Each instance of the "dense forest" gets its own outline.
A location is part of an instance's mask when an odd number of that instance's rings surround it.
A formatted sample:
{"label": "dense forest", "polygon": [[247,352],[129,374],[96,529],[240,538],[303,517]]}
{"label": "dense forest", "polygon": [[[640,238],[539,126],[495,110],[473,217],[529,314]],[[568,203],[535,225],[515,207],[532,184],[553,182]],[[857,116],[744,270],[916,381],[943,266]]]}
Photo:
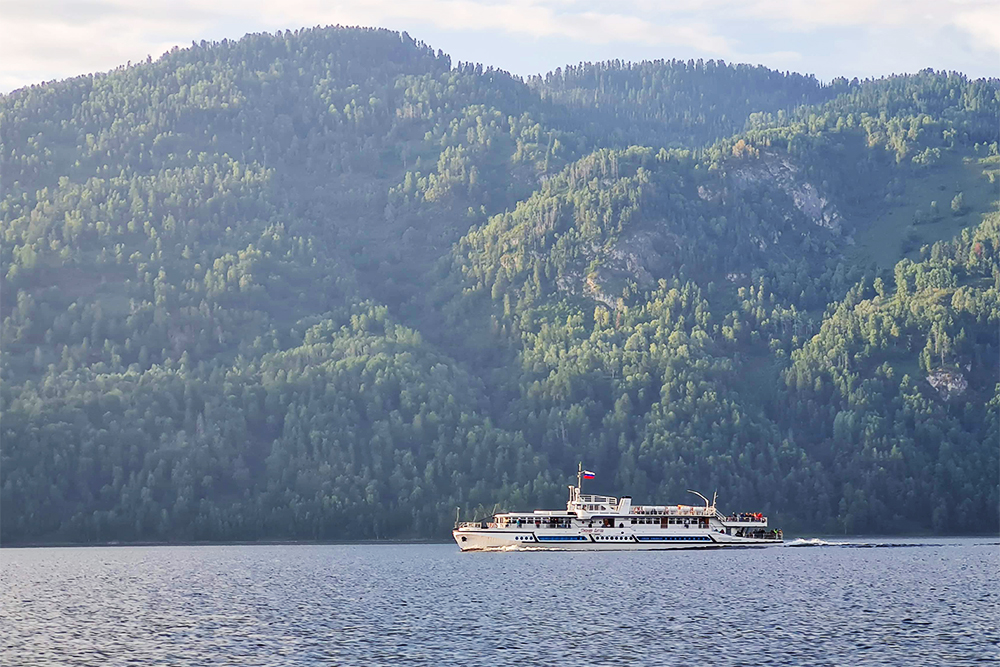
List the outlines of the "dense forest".
{"label": "dense forest", "polygon": [[718,493],[723,509],[764,511],[787,532],[972,533],[1000,531],[1000,82],[933,70],[866,81],[832,80],[710,60],[586,63],[528,79],[450,58],[403,33],[337,26],[198,44],[113,71],[24,88],[0,97],[0,411],[0,542],[13,543],[281,539],[444,538],[458,508],[466,518],[501,507],[559,506],[580,460],[599,474],[593,490],[648,501],[685,502],[687,488]]}

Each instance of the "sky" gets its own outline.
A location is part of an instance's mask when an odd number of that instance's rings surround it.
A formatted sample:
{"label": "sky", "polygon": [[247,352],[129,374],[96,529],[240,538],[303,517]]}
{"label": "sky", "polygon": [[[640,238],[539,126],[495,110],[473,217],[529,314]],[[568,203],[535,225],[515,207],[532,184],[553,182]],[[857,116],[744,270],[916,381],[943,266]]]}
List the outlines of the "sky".
{"label": "sky", "polygon": [[453,61],[478,62],[525,76],[584,61],[710,58],[755,64],[813,75],[826,82],[837,76],[867,78],[928,68],[957,70],[974,77],[1000,76],[1000,0],[595,0],[95,0],[0,0],[0,93],[44,81],[113,69],[120,65],[158,57],[174,46],[190,46],[192,41],[234,39],[249,33],[325,25],[377,26],[408,32],[411,36],[451,55]]}

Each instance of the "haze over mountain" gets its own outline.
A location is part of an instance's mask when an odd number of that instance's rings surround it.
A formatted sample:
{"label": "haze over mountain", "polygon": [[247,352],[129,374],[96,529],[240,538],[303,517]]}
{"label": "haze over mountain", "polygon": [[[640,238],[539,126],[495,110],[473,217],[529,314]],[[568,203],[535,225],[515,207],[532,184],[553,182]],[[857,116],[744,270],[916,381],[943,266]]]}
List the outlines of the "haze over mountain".
{"label": "haze over mountain", "polygon": [[0,97],[2,384],[0,388],[0,542],[384,538],[444,536],[455,514],[560,504],[579,459],[599,473],[593,489],[647,501],[682,502],[687,488],[719,493],[721,507],[764,511],[788,531],[992,533],[999,529],[1000,355],[999,82],[940,72],[822,84],[812,77],[713,61],[610,62],[572,66],[527,81],[481,65],[454,67],[446,54],[387,30],[326,28],[265,34],[173,51],[157,61],[19,90]]}

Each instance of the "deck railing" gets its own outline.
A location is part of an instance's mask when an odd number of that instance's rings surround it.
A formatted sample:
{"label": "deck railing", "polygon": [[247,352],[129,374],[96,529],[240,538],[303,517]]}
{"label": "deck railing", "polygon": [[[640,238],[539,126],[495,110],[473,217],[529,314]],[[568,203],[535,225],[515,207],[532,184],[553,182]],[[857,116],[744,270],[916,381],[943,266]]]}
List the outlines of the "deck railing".
{"label": "deck railing", "polygon": [[618,505],[618,499],[614,497],[595,495],[581,495],[577,498],[577,502],[593,504],[606,504],[614,506]]}
{"label": "deck railing", "polygon": [[722,516],[713,508],[706,508],[683,506],[680,508],[673,506],[660,507],[639,506],[631,508],[630,513],[634,515],[655,516],[668,516],[675,517],[679,516],[698,517],[705,517]]}

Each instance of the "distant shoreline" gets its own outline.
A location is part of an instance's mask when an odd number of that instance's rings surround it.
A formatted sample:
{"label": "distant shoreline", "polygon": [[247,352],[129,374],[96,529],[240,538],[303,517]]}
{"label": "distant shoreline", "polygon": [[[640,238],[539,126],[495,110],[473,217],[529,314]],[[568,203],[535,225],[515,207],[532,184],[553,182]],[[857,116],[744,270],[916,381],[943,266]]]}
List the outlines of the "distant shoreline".
{"label": "distant shoreline", "polygon": [[451,540],[416,539],[376,540],[294,540],[220,541],[186,541],[166,542],[144,541],[119,541],[83,543],[79,542],[51,542],[0,544],[0,549],[39,548],[100,547],[179,547],[202,546],[342,546],[444,544],[449,544]]}
{"label": "distant shoreline", "polygon": [[[0,549],[57,548],[152,547],[231,546],[374,546],[445,545],[452,544],[450,539],[415,539],[373,540],[290,540],[227,541],[188,541],[166,542],[141,541],[131,542],[97,542],[93,543],[63,542],[0,544]],[[924,534],[892,535],[840,535],[818,534],[803,536],[786,536],[784,541],[785,545],[797,540],[819,540],[835,542],[856,541],[873,542],[899,540],[941,540],[964,539],[991,539],[1000,544],[1000,535],[989,533],[980,534],[950,535]]]}

